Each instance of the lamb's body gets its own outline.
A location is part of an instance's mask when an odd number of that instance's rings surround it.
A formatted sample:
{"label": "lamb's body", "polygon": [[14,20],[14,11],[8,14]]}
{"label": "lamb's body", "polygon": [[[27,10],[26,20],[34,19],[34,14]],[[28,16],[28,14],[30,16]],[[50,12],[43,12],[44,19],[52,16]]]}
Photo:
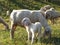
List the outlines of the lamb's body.
{"label": "lamb's body", "polygon": [[[14,36],[14,31],[17,25],[23,26],[21,24],[22,19],[26,17],[28,17],[31,21],[32,23],[37,22],[41,22],[41,23],[44,28],[48,26],[49,26],[46,20],[40,12],[39,10],[33,10],[35,11],[31,10],[13,10],[10,16],[11,23],[11,27],[10,34],[12,39]],[[49,29],[51,30],[50,27]]]}
{"label": "lamb's body", "polygon": [[41,26],[40,22],[36,22],[34,25],[34,23],[30,23],[32,24],[27,27],[31,30],[28,30],[35,33],[39,31],[38,29],[41,29],[42,26]]}
{"label": "lamb's body", "polygon": [[[30,36],[30,38],[32,38],[31,44],[32,43],[34,42],[35,34],[36,33],[38,33],[38,39],[40,42],[41,33],[42,25],[38,22],[37,21],[34,25],[33,22],[31,25],[26,27],[27,32],[30,34],[32,34],[32,37],[31,35],[27,35]],[[28,27],[29,30],[27,30]],[[29,37],[28,38],[29,41]]]}

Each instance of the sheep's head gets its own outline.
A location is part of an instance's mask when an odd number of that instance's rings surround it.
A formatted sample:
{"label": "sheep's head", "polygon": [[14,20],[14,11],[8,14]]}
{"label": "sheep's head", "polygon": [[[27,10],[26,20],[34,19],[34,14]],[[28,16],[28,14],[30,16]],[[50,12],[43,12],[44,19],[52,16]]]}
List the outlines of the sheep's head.
{"label": "sheep's head", "polygon": [[46,10],[50,9],[52,7],[50,5],[47,5],[43,7],[47,9]]}
{"label": "sheep's head", "polygon": [[51,36],[51,31],[50,27],[46,27],[48,28],[45,28],[44,35],[45,36]]}
{"label": "sheep's head", "polygon": [[30,19],[26,17],[22,19],[22,25],[27,26],[29,26],[31,23]]}
{"label": "sheep's head", "polygon": [[40,10],[43,11],[45,11],[51,8],[51,6],[49,5],[47,5],[43,7],[42,6]]}
{"label": "sheep's head", "polygon": [[44,31],[46,36],[47,35],[50,33],[50,30],[46,30]]}
{"label": "sheep's head", "polygon": [[46,11],[46,8],[42,7],[41,8],[40,10],[42,11]]}

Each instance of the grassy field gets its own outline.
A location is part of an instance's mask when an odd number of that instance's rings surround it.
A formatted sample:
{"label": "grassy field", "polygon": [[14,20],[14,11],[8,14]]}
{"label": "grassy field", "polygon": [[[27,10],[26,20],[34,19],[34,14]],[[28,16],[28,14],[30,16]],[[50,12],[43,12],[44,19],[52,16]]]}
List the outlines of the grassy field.
{"label": "grassy field", "polygon": [[[30,42],[27,42],[27,33],[25,29],[21,27],[18,26],[16,29],[15,33],[14,38],[13,40],[10,40],[10,32],[5,30],[4,25],[2,24],[0,24],[0,45],[31,45]],[[40,42],[36,41],[38,40],[36,39],[34,44],[32,45],[60,45],[60,20],[58,20],[56,24],[52,25],[54,24],[49,23],[50,27],[51,25],[52,32],[52,36],[50,40],[47,38],[45,39],[43,38],[42,37]],[[9,25],[10,27],[10,23],[6,18],[6,21]]]}
{"label": "grassy field", "polygon": [[[0,16],[4,18],[5,20],[9,25],[10,27],[10,23],[8,17],[6,16],[6,12],[7,10],[12,11],[14,9],[26,9],[37,10],[41,8],[42,6],[46,5],[50,5],[56,9],[56,10],[60,11],[60,5],[48,2],[46,2],[42,1],[42,2],[39,0],[30,0],[32,1],[28,0],[22,0],[24,1],[20,0],[16,1],[18,0],[0,0]],[[2,24],[0,24],[0,45],[31,45],[30,42],[27,42],[27,33],[25,29],[23,28],[18,26],[16,29],[14,36],[14,39],[12,40],[10,40],[10,32],[5,30],[4,25]],[[41,42],[37,42],[37,39],[36,39],[34,44],[32,45],[60,45],[60,18],[57,22],[56,20],[57,23],[53,25],[54,24],[49,23],[50,27],[51,25],[52,32],[52,36],[50,40],[47,38],[48,39],[41,38]],[[44,31],[43,29],[42,31]]]}

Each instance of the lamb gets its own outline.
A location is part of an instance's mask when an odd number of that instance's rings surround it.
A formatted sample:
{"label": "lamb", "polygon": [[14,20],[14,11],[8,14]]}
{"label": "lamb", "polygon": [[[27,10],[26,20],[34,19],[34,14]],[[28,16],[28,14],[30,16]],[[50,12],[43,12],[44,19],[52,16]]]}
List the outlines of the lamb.
{"label": "lamb", "polygon": [[4,21],[2,17],[0,17],[0,23],[2,23],[5,27],[8,31],[9,29],[9,28],[8,24]]}
{"label": "lamb", "polygon": [[[40,12],[39,10],[30,10],[25,9],[21,10],[13,10],[10,15],[11,27],[10,34],[10,38],[13,39],[14,37],[14,31],[16,28],[16,26],[20,25],[18,26],[22,26],[21,22],[23,18],[28,17],[31,21],[32,23],[36,22],[40,22],[44,28],[49,26],[46,19],[45,20],[45,16],[44,18],[43,16]],[[50,30],[52,29],[50,28],[49,28]],[[46,28],[46,30],[47,30],[47,29]]]}
{"label": "lamb", "polygon": [[42,26],[40,22],[31,23],[30,19],[26,17],[22,19],[22,23],[26,29],[26,30],[28,34],[28,42],[30,38],[32,38],[31,45],[34,41],[35,33],[38,33],[38,39],[40,42],[41,32]]}

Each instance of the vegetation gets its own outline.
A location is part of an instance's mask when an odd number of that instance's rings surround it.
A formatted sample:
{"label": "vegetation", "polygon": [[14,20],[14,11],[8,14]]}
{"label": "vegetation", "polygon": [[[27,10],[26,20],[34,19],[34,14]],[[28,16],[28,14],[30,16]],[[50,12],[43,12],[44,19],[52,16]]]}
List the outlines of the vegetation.
{"label": "vegetation", "polygon": [[43,0],[0,0],[0,15],[3,16],[1,17],[6,16],[6,12],[7,10],[12,11],[14,9],[29,9],[34,10],[34,9],[38,10],[43,6],[48,4],[54,7],[55,9],[60,10],[59,8],[60,8],[59,4],[60,4],[59,2],[60,2],[60,1],[57,1],[57,2],[52,0],[48,0],[48,3],[46,0],[46,2]]}
{"label": "vegetation", "polygon": [[[60,0],[56,2],[55,0],[53,3],[53,0],[49,0],[45,2],[46,1],[40,0],[0,0],[0,16],[2,16],[9,25],[10,26],[9,18],[6,14],[6,12],[7,10],[12,11],[14,9],[27,9],[34,10],[38,10],[43,6],[49,4],[57,10],[60,11],[60,6],[59,5],[60,3],[59,2]],[[25,29],[21,27],[18,26],[15,31],[15,36],[13,40],[10,40],[10,32],[5,30],[4,25],[2,24],[0,24],[0,45],[30,45],[29,41],[28,43],[27,40],[27,33]],[[51,26],[52,32],[52,36],[50,41],[47,37],[46,39],[42,38],[41,41],[42,42],[37,42],[37,39],[36,39],[34,44],[32,45],[60,45],[60,20],[59,19],[56,21],[57,23],[53,25],[50,23],[48,24]]]}

